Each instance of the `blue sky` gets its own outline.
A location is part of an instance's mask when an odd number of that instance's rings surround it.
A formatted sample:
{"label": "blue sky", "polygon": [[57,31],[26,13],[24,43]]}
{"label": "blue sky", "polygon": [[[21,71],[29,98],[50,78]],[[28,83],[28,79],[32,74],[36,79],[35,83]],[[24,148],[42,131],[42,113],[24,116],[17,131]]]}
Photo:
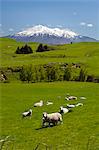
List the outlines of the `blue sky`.
{"label": "blue sky", "polygon": [[0,0],[1,7],[0,9],[1,13],[0,18],[0,34],[1,36],[15,33],[32,26],[40,24],[49,26],[50,27],[59,27],[68,28],[75,32],[80,33],[78,34],[89,36],[94,38],[99,39],[99,7],[98,9],[99,4],[99,0]]}

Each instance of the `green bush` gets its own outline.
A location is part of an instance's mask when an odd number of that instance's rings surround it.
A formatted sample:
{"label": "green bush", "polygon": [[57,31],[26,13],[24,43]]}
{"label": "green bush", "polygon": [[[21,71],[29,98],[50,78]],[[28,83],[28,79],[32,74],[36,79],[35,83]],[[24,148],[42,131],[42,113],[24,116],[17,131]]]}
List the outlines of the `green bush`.
{"label": "green bush", "polygon": [[33,74],[32,65],[26,67],[24,66],[23,66],[20,72],[20,80],[22,81],[26,81],[29,82],[27,83],[32,82],[33,78]]}
{"label": "green bush", "polygon": [[69,81],[71,80],[72,74],[71,76],[71,71],[70,67],[66,67],[66,69],[64,71],[64,80]]}
{"label": "green bush", "polygon": [[[86,76],[87,78],[86,71],[85,69],[81,69],[79,73],[78,74],[78,70],[77,69],[77,73],[76,73],[72,73],[76,71],[75,70],[68,66],[63,65],[65,64],[50,63],[49,64],[43,65],[33,66],[31,65],[27,66],[23,66],[20,72],[20,79],[21,81],[25,81],[29,83],[30,82],[41,82],[43,81],[47,82],[60,81],[86,81]],[[74,75],[76,74],[76,76]]]}
{"label": "green bush", "polygon": [[85,69],[81,68],[78,79],[78,81],[84,81],[82,82],[86,81],[87,75],[87,73]]}

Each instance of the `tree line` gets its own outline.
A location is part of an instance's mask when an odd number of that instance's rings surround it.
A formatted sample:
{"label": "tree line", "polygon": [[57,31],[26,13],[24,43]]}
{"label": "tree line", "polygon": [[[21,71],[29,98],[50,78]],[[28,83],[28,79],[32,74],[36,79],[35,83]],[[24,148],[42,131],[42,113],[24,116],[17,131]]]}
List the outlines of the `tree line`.
{"label": "tree line", "polygon": [[[31,47],[26,44],[26,45],[21,47],[20,49],[19,46],[17,48],[15,52],[17,54],[28,54],[33,53],[33,51]],[[40,43],[36,50],[36,52],[43,52],[51,50],[53,50],[53,48],[49,47],[49,46],[41,44]]]}
{"label": "tree line", "polygon": [[74,71],[75,72],[71,67],[67,66],[64,67],[64,66],[57,64],[53,64],[54,63],[50,64],[43,65],[33,66],[31,65],[27,66],[23,66],[20,71],[19,73],[19,77],[21,81],[25,81],[29,83],[30,82],[46,82],[61,81],[86,81],[87,74],[85,69],[83,68],[79,68],[77,73],[75,75]]}

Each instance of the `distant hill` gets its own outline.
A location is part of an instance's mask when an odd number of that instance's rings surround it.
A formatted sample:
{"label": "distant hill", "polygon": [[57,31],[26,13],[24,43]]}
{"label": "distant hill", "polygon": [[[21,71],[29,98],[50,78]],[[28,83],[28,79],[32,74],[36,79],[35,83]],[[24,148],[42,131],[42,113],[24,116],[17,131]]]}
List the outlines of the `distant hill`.
{"label": "distant hill", "polygon": [[7,38],[0,38],[1,47],[0,48],[0,56],[2,56],[0,59],[1,59],[0,68],[11,67],[13,67],[31,64],[35,65],[52,63],[66,63],[73,64],[71,63],[81,64],[85,66],[89,74],[91,74],[99,76],[99,42],[88,42],[68,44],[60,45],[52,45],[50,46],[48,45],[52,50],[45,52],[41,53],[43,52],[37,53],[36,51],[39,45],[39,43],[29,42],[28,45],[32,48],[33,52],[32,54],[24,55],[25,54],[19,55],[18,56],[15,52],[18,46],[20,48],[26,44],[25,42],[18,42],[15,40]]}
{"label": "distant hill", "polygon": [[36,42],[48,44],[64,44],[74,42],[72,43],[77,42],[97,42],[97,40],[93,38],[88,37],[80,35],[68,29],[53,28],[49,28],[45,26],[39,25],[32,27],[25,30],[21,32],[17,33],[16,34],[7,36],[8,37],[14,39],[18,40],[16,41],[29,42]]}

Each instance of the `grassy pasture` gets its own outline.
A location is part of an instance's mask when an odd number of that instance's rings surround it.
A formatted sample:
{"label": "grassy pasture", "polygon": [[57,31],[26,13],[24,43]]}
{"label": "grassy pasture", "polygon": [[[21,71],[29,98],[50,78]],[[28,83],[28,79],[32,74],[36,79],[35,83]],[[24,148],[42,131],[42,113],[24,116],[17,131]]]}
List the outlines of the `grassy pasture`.
{"label": "grassy pasture", "polygon": [[25,65],[31,64],[36,65],[41,64],[45,64],[49,62],[55,62],[78,63],[84,64],[89,74],[99,75],[99,60],[98,62],[99,56],[99,43],[78,43],[69,44],[52,46],[55,50],[50,51],[46,52],[36,53],[35,51],[37,48],[39,44],[37,43],[29,43],[29,44],[32,48],[34,52],[33,54],[27,54],[29,55],[24,54],[18,55],[19,54],[15,54],[16,49],[18,46],[20,47],[24,45],[25,43],[20,42],[16,42],[15,40],[4,38],[0,38],[0,45],[1,45],[0,49],[0,53],[1,59],[0,68],[3,67],[13,67]]}
{"label": "grassy pasture", "polygon": [[[11,79],[16,82],[4,83],[0,83],[0,137],[3,138],[7,136],[10,136],[12,140],[10,142],[6,142],[3,149],[16,150],[30,150],[35,149],[39,142],[40,144],[38,150],[44,150],[45,148],[44,143],[51,147],[49,148],[52,150],[99,150],[99,97],[99,84],[95,83],[75,82],[60,82],[40,83],[30,84],[22,83],[16,80],[17,73],[15,76],[12,75]],[[0,38],[0,68],[14,67],[32,64],[35,65],[42,64],[46,64],[50,62],[80,63],[86,67],[88,74],[91,74],[99,76],[99,43],[75,43],[71,44],[51,46],[56,50],[40,53],[36,53],[35,49],[36,50],[39,44],[37,43],[29,43],[29,46],[31,46],[34,52],[33,54],[29,54],[27,55],[23,54],[19,55],[15,54],[15,51],[18,46],[20,47],[26,44],[21,42],[16,42],[15,40],[4,38]],[[66,102],[64,99],[67,93],[77,96],[78,98],[77,102],[81,102],[84,103],[84,106],[74,108],[72,112],[64,115],[63,120],[64,124],[48,128],[41,129],[42,117],[42,112],[46,111],[49,113],[59,111],[59,108],[61,105],[66,106],[67,103],[76,103],[75,101],[71,102]],[[39,108],[33,108],[33,103],[43,99],[45,104],[47,100],[51,100],[55,104],[48,106],[44,105],[43,107]],[[33,114],[31,119],[27,118],[23,119],[22,120],[21,113],[32,107],[33,110]],[[88,99],[80,101],[79,96],[84,96]],[[58,97],[61,96],[61,98]]]}
{"label": "grassy pasture", "polygon": [[[37,83],[33,84],[13,83],[5,83],[0,84],[1,97],[0,104],[0,120],[1,128],[0,133],[1,137],[10,136],[14,140],[8,144],[9,150],[31,150],[35,148],[39,142],[49,145],[51,150],[57,150],[55,149],[62,150],[99,150],[99,99],[98,101],[99,95],[99,84],[94,83],[70,82],[52,82],[50,83]],[[55,127],[41,129],[41,124],[42,112],[45,111],[49,112],[54,112],[58,111],[61,105],[66,106],[67,103],[72,103],[63,100],[67,93],[69,93],[78,97],[77,102],[80,102],[79,96],[84,96],[88,99],[80,101],[85,105],[74,108],[72,112],[64,115],[63,120],[64,123],[62,125],[54,126]],[[46,100],[51,100],[55,104],[47,106],[45,105],[43,107],[39,108],[33,108],[33,114],[31,119],[27,118],[23,119],[21,117],[21,113],[25,110],[33,106],[34,102],[40,101],[38,100],[43,99],[46,104]],[[40,145],[39,148],[41,150],[45,149],[45,145]],[[7,143],[5,143],[4,149],[6,149]],[[61,98],[57,97],[61,95]],[[75,104],[75,101],[71,102]]]}

